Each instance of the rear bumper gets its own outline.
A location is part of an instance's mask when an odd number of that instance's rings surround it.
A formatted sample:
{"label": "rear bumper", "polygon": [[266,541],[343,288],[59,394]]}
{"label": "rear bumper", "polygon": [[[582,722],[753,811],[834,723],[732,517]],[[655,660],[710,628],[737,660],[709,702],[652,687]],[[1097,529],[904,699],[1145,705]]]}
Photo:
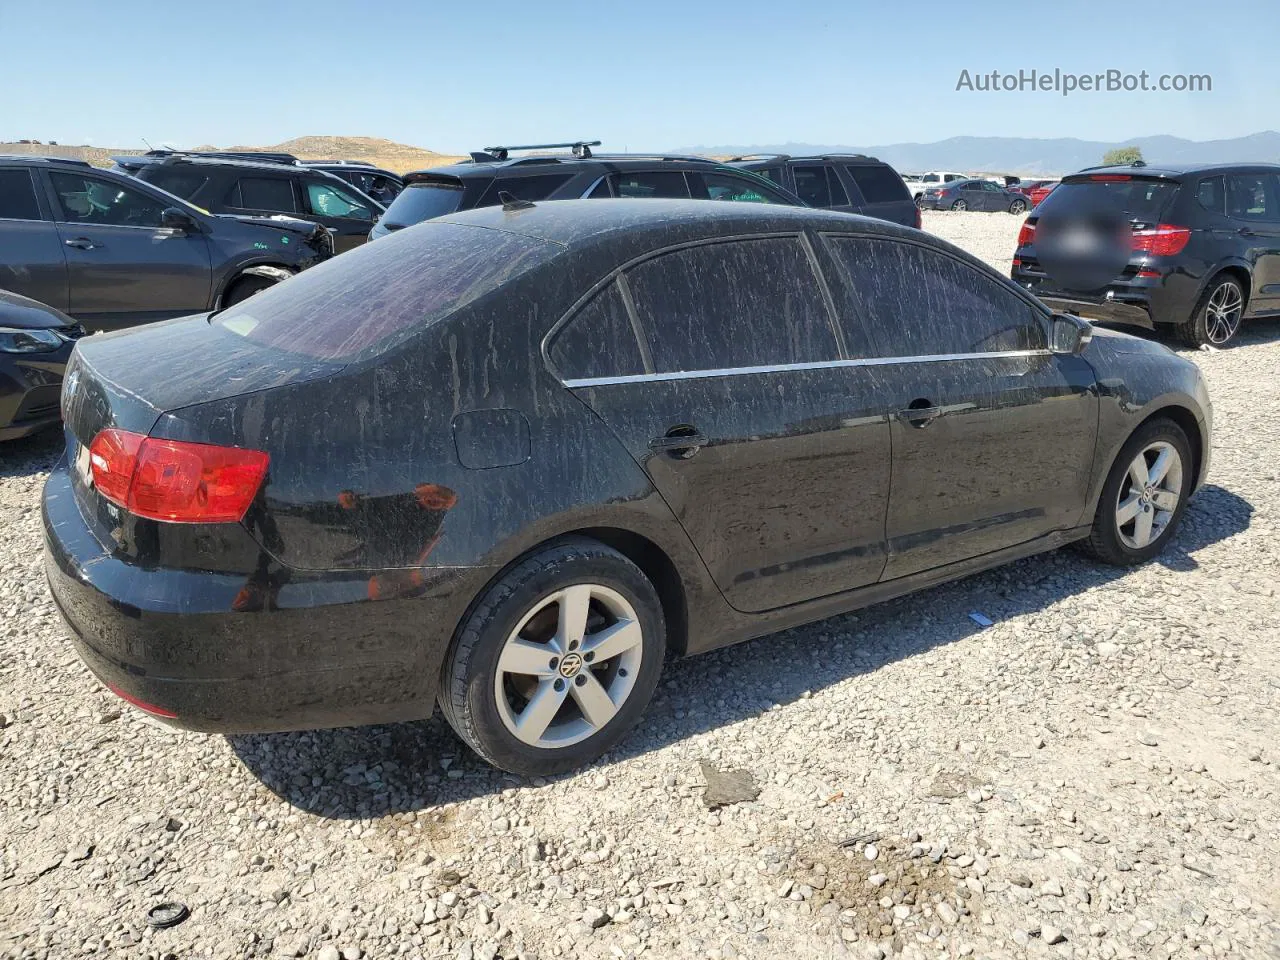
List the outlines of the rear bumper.
{"label": "rear bumper", "polygon": [[393,722],[428,717],[433,709],[440,664],[469,594],[458,588],[480,573],[480,568],[380,571],[381,589],[371,589],[371,572],[302,572],[276,566],[246,575],[142,567],[122,560],[100,543],[83,520],[64,465],[53,471],[44,489],[45,566],[52,597],[69,626],[77,652],[97,677],[126,699],[151,706],[170,723],[187,729],[226,733],[264,732]]}
{"label": "rear bumper", "polygon": [[[1199,282],[1196,278],[1178,270],[1172,270],[1157,277],[1135,277],[1118,279],[1102,289],[1085,293],[1060,289],[1040,270],[1014,264],[1010,278],[1053,310],[1078,314],[1083,317],[1105,323],[1139,326],[1145,329],[1153,329],[1157,326],[1185,322],[1190,316],[1199,293]],[[1026,251],[1020,248],[1015,254],[1015,259],[1026,258]]]}

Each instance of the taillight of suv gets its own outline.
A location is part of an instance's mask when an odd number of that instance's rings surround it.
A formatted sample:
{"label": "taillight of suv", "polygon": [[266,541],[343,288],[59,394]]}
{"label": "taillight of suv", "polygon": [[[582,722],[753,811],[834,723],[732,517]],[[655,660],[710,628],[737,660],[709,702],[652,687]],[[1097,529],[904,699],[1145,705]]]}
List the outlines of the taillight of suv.
{"label": "taillight of suv", "polygon": [[1149,254],[1153,256],[1174,256],[1182,252],[1189,241],[1191,234],[1190,228],[1166,224],[1159,224],[1152,228],[1135,229],[1132,234],[1132,250]]}
{"label": "taillight of suv", "polygon": [[1019,232],[1017,240],[1017,247],[1020,248],[1032,244],[1035,238],[1035,231],[1036,227],[1034,223],[1028,219],[1022,225]]}

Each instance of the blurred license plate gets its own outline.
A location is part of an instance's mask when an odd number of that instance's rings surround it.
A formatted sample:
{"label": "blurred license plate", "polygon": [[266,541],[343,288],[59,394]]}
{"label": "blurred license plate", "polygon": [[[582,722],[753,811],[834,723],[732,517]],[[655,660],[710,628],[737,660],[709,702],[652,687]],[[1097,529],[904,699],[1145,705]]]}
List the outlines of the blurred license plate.
{"label": "blurred license plate", "polygon": [[73,466],[74,472],[86,489],[92,489],[93,482],[90,453],[89,449],[82,444],[77,443]]}

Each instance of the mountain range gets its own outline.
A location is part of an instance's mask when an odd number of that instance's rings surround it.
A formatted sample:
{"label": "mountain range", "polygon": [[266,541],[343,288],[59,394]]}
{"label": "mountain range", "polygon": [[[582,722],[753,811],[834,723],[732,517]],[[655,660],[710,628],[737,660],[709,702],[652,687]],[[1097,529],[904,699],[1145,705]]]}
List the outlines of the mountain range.
{"label": "mountain range", "polygon": [[796,156],[829,153],[862,153],[877,157],[901,172],[921,172],[934,169],[990,173],[1058,175],[1101,163],[1105,152],[1118,147],[1138,146],[1147,163],[1280,162],[1280,132],[1265,131],[1238,138],[1197,141],[1166,135],[1141,137],[1119,142],[1091,141],[1074,138],[955,137],[931,143],[903,143],[869,146],[829,145],[796,143],[701,146],[683,149],[677,152],[716,156],[736,156],[761,153],[784,153]]}

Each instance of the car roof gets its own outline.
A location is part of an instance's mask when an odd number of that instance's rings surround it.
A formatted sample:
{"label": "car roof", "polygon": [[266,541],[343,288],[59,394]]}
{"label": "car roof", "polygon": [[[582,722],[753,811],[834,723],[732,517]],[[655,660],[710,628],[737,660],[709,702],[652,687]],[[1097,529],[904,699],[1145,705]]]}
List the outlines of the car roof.
{"label": "car roof", "polygon": [[452,164],[412,171],[402,176],[406,181],[413,177],[446,176],[459,178],[492,177],[498,174],[523,173],[535,174],[554,168],[571,173],[583,170],[596,170],[602,173],[641,168],[650,169],[656,164],[674,169],[691,169],[725,167],[724,163],[702,157],[674,154],[595,154],[589,157],[577,157],[566,154],[535,154],[501,160],[465,160]]}
{"label": "car roof", "polygon": [[1280,172],[1280,165],[1263,162],[1240,162],[1201,164],[1162,164],[1154,165],[1140,162],[1135,164],[1118,164],[1087,167],[1075,173],[1066,175],[1063,179],[1082,175],[1111,173],[1164,178],[1174,178],[1197,175],[1255,171],[1275,173]]}
{"label": "car roof", "polygon": [[133,164],[166,166],[173,165],[185,165],[223,167],[240,170],[250,170],[292,173],[305,172],[327,175],[327,171],[312,166],[268,160],[259,160],[248,158],[215,157],[197,154],[187,154],[176,152],[162,155],[131,155],[112,158],[118,163],[125,165]]}
{"label": "car roof", "polygon": [[766,166],[780,162],[788,163],[820,161],[837,161],[865,165],[888,165],[883,161],[869,155],[854,153],[832,153],[798,156],[783,154],[769,154],[754,154],[731,158],[728,163],[735,165],[757,164],[761,166]]}
{"label": "car roof", "polygon": [[0,164],[8,165],[31,164],[66,165],[81,168],[88,168],[93,166],[87,161],[78,159],[60,157],[16,154],[0,154]]}
{"label": "car roof", "polygon": [[498,206],[479,207],[438,218],[434,222],[501,230],[569,246],[619,235],[653,234],[659,237],[680,236],[676,242],[744,234],[803,230],[852,230],[916,237],[919,233],[882,220],[826,210],[786,205],[694,199],[617,198],[604,201],[593,199],[542,201],[515,210]]}

